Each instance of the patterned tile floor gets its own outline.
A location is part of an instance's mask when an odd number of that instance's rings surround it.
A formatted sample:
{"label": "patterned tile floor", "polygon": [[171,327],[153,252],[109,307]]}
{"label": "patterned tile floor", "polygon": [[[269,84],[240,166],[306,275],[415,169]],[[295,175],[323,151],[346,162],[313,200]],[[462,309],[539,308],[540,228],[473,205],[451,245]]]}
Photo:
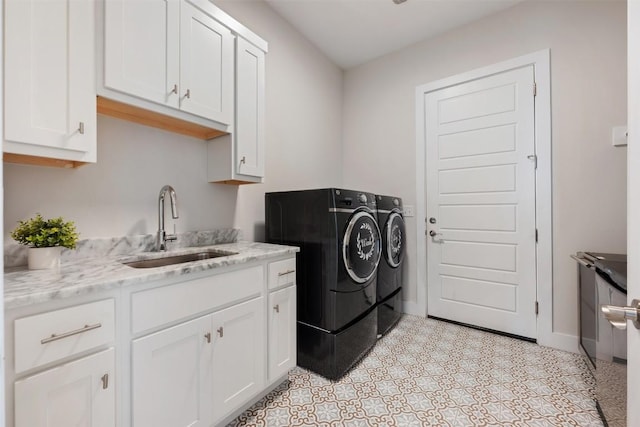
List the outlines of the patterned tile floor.
{"label": "patterned tile floor", "polygon": [[364,360],[340,381],[332,382],[301,368],[293,369],[287,381],[230,423],[229,427],[250,426],[402,426],[526,426],[535,427],[578,426],[583,427],[602,426],[592,398],[593,383],[580,356],[497,335],[439,321],[405,315],[395,329],[381,340]]}

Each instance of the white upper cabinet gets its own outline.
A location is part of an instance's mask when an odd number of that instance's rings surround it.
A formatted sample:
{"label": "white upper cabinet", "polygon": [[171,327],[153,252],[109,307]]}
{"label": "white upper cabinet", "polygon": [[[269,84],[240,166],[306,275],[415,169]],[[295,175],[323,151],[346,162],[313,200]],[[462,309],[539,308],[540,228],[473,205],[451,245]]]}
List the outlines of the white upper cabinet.
{"label": "white upper cabinet", "polygon": [[191,113],[223,123],[228,124],[232,122],[233,97],[233,53],[234,37],[231,31],[186,1],[182,1],[181,5],[180,70],[181,108]]}
{"label": "white upper cabinet", "polygon": [[179,2],[163,0],[106,0],[105,4],[104,75],[104,83],[106,87],[161,104],[177,108],[179,104],[178,84],[179,80]]}
{"label": "white upper cabinet", "polygon": [[[96,114],[95,53],[95,2],[91,0],[6,0],[5,4],[4,109],[4,144],[5,160],[18,161],[24,156],[65,160],[62,164],[73,167],[79,163],[96,162]],[[38,164],[53,164],[43,160]]]}
{"label": "white upper cabinet", "polygon": [[235,184],[258,183],[262,182],[265,175],[264,165],[265,156],[265,50],[239,36],[236,39],[236,46],[235,113],[236,117],[234,130],[232,135],[213,140],[208,143],[208,181],[213,182]]}
{"label": "white upper cabinet", "polygon": [[265,116],[264,112],[265,106],[265,52],[241,38],[238,38],[236,52],[237,69],[236,80],[237,101],[236,120],[236,146],[238,170],[238,174],[260,177],[264,177],[264,124]]}
{"label": "white upper cabinet", "polygon": [[[104,86],[107,91],[101,91],[100,95],[142,108],[149,108],[149,104],[141,104],[136,98],[181,111],[215,122],[224,130],[233,123],[233,70],[234,62],[233,41],[235,36],[229,29],[186,0],[105,0],[104,19]],[[176,115],[170,110],[156,109],[156,112],[172,116]],[[111,94],[109,89],[134,98],[124,98]],[[183,120],[199,122],[188,115],[177,115]]]}

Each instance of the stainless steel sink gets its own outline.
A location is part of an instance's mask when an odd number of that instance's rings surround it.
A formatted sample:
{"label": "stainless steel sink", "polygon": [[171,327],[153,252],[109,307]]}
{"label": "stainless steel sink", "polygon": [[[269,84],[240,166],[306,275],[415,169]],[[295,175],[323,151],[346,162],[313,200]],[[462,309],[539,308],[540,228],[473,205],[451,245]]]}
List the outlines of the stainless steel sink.
{"label": "stainless steel sink", "polygon": [[123,264],[133,268],[153,268],[189,262],[236,255],[237,253],[233,252],[213,250],[207,250],[201,252],[178,255],[174,255],[137,261],[125,262]]}

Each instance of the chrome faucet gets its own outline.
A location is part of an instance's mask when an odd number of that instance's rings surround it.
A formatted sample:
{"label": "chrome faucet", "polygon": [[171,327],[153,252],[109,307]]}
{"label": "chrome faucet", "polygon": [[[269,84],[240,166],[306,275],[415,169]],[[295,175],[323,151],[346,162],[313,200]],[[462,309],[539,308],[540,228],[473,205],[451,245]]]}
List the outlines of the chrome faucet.
{"label": "chrome faucet", "polygon": [[166,250],[166,245],[167,241],[173,241],[177,239],[177,234],[167,234],[165,230],[164,217],[164,205],[165,195],[168,191],[170,199],[172,214],[172,218],[175,219],[179,218],[177,207],[177,199],[175,190],[169,185],[165,185],[160,191],[158,205],[159,228],[157,234],[157,245],[156,247],[158,251],[162,251]]}

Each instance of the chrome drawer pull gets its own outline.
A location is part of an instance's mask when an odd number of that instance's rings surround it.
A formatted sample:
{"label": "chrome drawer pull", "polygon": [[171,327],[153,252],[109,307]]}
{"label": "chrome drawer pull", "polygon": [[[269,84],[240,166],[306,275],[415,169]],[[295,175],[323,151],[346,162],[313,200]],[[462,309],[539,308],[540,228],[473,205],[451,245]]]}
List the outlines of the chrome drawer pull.
{"label": "chrome drawer pull", "polygon": [[41,344],[45,344],[75,335],[102,327],[101,323],[97,323],[92,325],[86,325],[82,328],[57,335],[53,334],[49,337],[41,340]]}
{"label": "chrome drawer pull", "polygon": [[280,272],[278,274],[279,277],[287,275],[295,272],[295,270],[286,270],[288,271]]}
{"label": "chrome drawer pull", "polygon": [[223,327],[221,327],[217,329],[217,333],[219,334],[220,338],[223,338],[224,334],[224,332]]}
{"label": "chrome drawer pull", "polygon": [[272,308],[277,312],[275,313],[279,313],[279,303],[278,305],[276,305]]}

